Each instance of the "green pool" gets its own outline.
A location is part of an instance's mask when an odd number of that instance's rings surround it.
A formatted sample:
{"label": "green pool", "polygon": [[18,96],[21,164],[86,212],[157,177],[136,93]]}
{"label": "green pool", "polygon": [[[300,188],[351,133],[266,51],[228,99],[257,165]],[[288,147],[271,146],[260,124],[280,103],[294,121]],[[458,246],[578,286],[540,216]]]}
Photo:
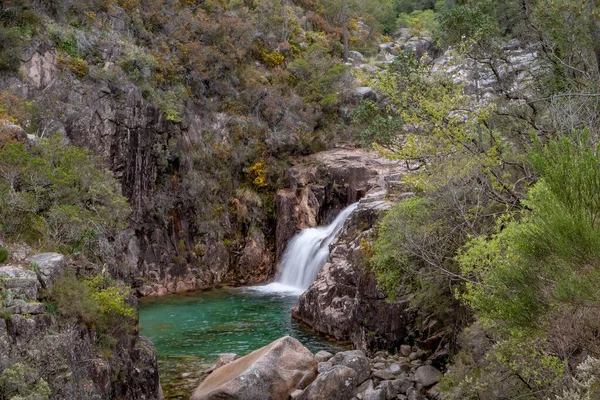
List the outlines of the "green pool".
{"label": "green pool", "polygon": [[298,339],[313,352],[323,349],[331,351],[338,351],[345,348],[342,344],[327,339],[310,331],[291,319],[291,308],[296,304],[297,295],[289,293],[277,293],[246,288],[223,288],[189,294],[173,295],[156,298],[145,298],[140,301],[140,324],[142,333],[150,338],[156,346],[162,385],[166,399],[186,399],[196,386],[199,373],[213,364],[219,353],[229,352],[244,355],[284,335],[289,335]]}

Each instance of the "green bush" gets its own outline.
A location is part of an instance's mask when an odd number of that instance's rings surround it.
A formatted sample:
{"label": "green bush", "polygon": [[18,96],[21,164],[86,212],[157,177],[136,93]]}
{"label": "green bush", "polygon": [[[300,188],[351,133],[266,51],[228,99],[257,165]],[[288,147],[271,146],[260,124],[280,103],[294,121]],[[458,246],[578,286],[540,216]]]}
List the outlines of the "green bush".
{"label": "green bush", "polygon": [[73,274],[69,273],[55,283],[49,295],[49,300],[60,319],[64,323],[77,323],[84,327],[97,330],[100,344],[106,347],[110,347],[122,336],[133,331],[135,327],[137,315],[136,310],[127,303],[126,299],[130,295],[129,288],[123,284],[108,277],[99,275],[87,279],[83,278],[79,279]]}
{"label": "green bush", "polygon": [[433,32],[437,29],[438,25],[436,18],[436,15],[433,10],[426,10],[424,11],[416,10],[411,13],[403,13],[398,16],[396,23],[399,28],[409,28],[411,35],[416,36],[423,32]]}
{"label": "green bush", "polygon": [[0,373],[0,399],[23,400],[45,400],[49,399],[51,392],[49,385],[44,379],[40,378],[36,370],[22,363],[14,363]]}
{"label": "green bush", "polygon": [[6,263],[8,261],[9,257],[9,253],[7,249],[3,247],[0,246],[0,264]]}
{"label": "green bush", "polygon": [[36,146],[27,146],[21,143],[5,143],[0,149],[0,171],[5,172],[0,175],[0,232],[10,239],[41,243],[48,248],[70,253],[84,253],[89,256],[98,258],[99,254],[96,250],[100,239],[111,239],[126,226],[126,220],[130,209],[125,198],[120,193],[119,185],[111,173],[103,167],[99,159],[86,150],[64,144],[58,135],[48,139],[40,139]]}
{"label": "green bush", "polygon": [[[598,221],[600,214],[600,145],[594,144],[585,131],[548,142],[546,146],[538,145],[530,151],[530,161],[543,178],[533,186],[524,202],[526,209],[513,217],[503,217],[498,222],[498,232],[489,237],[481,236],[473,239],[457,257],[463,275],[467,280],[464,298],[487,330],[486,334],[494,344],[479,357],[473,357],[463,373],[448,375],[455,380],[449,387],[455,392],[463,382],[472,388],[481,387],[482,382],[492,382],[502,370],[508,371],[506,381],[513,380],[517,392],[512,397],[548,398],[552,393],[562,393],[561,378],[567,364],[578,361],[581,354],[597,357],[600,351],[596,333],[600,331],[600,318],[598,308],[600,301],[600,227]],[[489,363],[493,358],[497,366],[485,370],[473,381],[473,371]],[[480,398],[487,398],[484,391],[478,391]]]}
{"label": "green bush", "polygon": [[21,57],[22,38],[18,28],[14,28],[6,27],[0,24],[0,71],[16,71],[20,65],[21,61],[20,57]]}

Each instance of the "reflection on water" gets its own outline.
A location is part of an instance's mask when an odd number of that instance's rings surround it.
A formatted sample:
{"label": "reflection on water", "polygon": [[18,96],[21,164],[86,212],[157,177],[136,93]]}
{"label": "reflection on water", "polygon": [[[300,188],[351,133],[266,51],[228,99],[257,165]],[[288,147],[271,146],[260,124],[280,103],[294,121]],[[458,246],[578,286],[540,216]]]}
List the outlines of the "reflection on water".
{"label": "reflection on water", "polygon": [[156,345],[162,386],[167,399],[186,399],[196,386],[199,372],[211,366],[219,354],[228,352],[243,355],[263,346],[284,335],[289,335],[295,337],[313,352],[320,350],[338,351],[344,348],[340,343],[329,340],[308,330],[292,319],[290,311],[297,301],[297,296],[291,293],[275,293],[247,288],[223,288],[195,293],[142,299],[140,303],[140,324],[142,333],[150,338]]}

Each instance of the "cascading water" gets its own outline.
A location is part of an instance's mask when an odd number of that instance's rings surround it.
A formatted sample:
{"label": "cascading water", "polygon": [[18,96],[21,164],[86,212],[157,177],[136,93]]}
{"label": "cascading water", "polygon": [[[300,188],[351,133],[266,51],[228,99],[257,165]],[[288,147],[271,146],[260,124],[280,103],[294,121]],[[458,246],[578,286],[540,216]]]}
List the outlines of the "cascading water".
{"label": "cascading water", "polygon": [[344,222],[356,207],[359,203],[355,203],[342,210],[332,223],[327,226],[304,229],[293,238],[288,245],[282,257],[281,266],[281,275],[278,281],[267,286],[263,286],[261,290],[270,291],[295,292],[299,294],[308,288],[316,277],[320,269],[327,261],[329,254],[329,245],[335,238],[343,226]]}

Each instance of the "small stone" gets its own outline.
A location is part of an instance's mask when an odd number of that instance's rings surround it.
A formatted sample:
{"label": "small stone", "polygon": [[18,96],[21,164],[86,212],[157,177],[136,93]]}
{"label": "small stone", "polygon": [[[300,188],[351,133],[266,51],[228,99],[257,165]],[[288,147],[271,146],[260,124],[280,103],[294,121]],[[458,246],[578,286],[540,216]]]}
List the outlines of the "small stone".
{"label": "small stone", "polygon": [[410,400],[424,400],[425,398],[416,388],[412,387],[407,390],[407,399]]}
{"label": "small stone", "polygon": [[390,372],[385,370],[374,370],[372,376],[381,380],[390,380],[394,379],[394,375]]}
{"label": "small stone", "polygon": [[333,354],[327,351],[321,350],[315,354],[315,358],[318,363],[329,361],[333,356]]}
{"label": "small stone", "polygon": [[363,400],[386,400],[386,393],[384,390],[380,389],[371,389],[366,391],[363,395]]}
{"label": "small stone", "polygon": [[406,371],[410,369],[409,368],[407,364],[392,363],[388,368],[389,371],[394,374],[398,374],[404,372],[408,372]]}
{"label": "small stone", "polygon": [[411,346],[407,345],[401,345],[400,348],[400,352],[403,356],[407,357],[411,354],[412,348],[411,350]]}
{"label": "small stone", "polygon": [[379,351],[375,353],[375,357],[378,357],[382,359],[387,359],[388,357],[388,353],[385,351]]}
{"label": "small stone", "polygon": [[439,381],[442,375],[442,373],[434,367],[429,365],[425,365],[418,368],[416,372],[414,377],[417,382],[421,384],[425,387],[429,387],[433,385]]}
{"label": "small stone", "polygon": [[305,391],[303,390],[298,389],[294,391],[290,394],[290,400],[295,400],[299,398],[302,394]]}
{"label": "small stone", "polygon": [[341,365],[349,367],[356,371],[358,375],[357,378],[357,385],[362,383],[369,378],[370,364],[368,360],[363,352],[358,350],[354,350],[352,351],[340,352],[330,359],[330,362],[334,365]]}
{"label": "small stone", "polygon": [[372,379],[368,379],[360,385],[357,389],[357,394],[359,394],[362,396],[363,393],[368,390],[374,389],[374,384]]}
{"label": "small stone", "polygon": [[375,369],[384,369],[386,367],[385,363],[381,362],[378,362],[373,365],[374,370]]}
{"label": "small stone", "polygon": [[395,379],[397,380],[386,381],[382,381],[377,388],[384,390],[388,399],[392,399],[398,395],[406,393],[409,388],[413,386],[412,382],[408,380],[402,379]]}
{"label": "small stone", "polygon": [[419,357],[417,353],[417,352],[412,352],[408,357],[411,361],[415,360]]}

